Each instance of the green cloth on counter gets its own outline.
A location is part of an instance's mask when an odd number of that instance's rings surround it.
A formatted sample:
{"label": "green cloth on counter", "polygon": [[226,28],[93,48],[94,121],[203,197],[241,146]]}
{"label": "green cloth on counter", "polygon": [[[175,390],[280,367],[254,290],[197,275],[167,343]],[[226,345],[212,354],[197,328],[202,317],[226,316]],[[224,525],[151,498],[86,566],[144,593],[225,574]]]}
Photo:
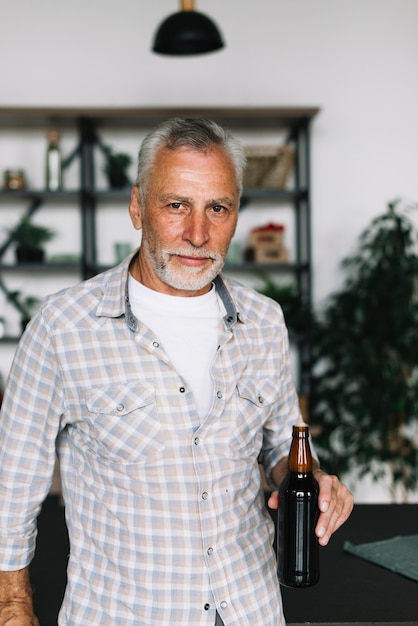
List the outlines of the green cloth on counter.
{"label": "green cloth on counter", "polygon": [[407,535],[405,536],[396,536],[390,539],[356,545],[348,541],[344,542],[344,550],[352,554],[386,568],[394,572],[412,579],[418,582],[418,535]]}

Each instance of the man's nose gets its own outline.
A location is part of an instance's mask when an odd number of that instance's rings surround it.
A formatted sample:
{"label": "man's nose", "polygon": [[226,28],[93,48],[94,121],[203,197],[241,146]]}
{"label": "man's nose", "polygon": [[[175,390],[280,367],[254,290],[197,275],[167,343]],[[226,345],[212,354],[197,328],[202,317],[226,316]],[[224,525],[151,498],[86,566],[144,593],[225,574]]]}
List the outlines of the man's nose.
{"label": "man's nose", "polygon": [[187,218],[183,235],[183,239],[189,242],[194,246],[199,247],[205,244],[209,241],[210,231],[209,233],[210,223],[206,214],[199,214],[192,211],[190,215]]}

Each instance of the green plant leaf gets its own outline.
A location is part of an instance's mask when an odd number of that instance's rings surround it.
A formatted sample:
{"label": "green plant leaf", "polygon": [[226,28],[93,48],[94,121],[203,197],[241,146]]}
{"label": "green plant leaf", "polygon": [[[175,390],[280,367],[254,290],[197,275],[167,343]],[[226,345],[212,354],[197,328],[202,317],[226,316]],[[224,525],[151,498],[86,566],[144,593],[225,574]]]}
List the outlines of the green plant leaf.
{"label": "green plant leaf", "polygon": [[381,475],[381,469],[376,470],[375,462],[386,464],[394,483],[401,483],[408,491],[418,486],[418,441],[409,437],[408,432],[418,421],[418,274],[418,235],[413,223],[399,205],[399,200],[388,203],[387,211],[373,219],[368,227],[360,234],[356,251],[342,262],[345,278],[342,288],[330,296],[322,313],[316,316],[313,335],[313,369],[311,403],[311,421],[320,427],[316,444],[325,469],[334,473],[344,474],[353,470],[365,475],[369,474],[375,479]]}

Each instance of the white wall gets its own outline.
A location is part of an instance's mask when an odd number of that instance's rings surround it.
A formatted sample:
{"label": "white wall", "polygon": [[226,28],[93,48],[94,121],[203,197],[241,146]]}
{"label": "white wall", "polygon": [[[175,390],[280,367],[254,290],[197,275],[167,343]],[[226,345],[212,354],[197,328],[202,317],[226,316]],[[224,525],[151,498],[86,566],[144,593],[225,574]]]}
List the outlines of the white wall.
{"label": "white wall", "polygon": [[0,82],[0,105],[134,105],[318,105],[322,110],[314,122],[312,147],[314,288],[317,303],[339,284],[338,262],[354,245],[355,238],[372,217],[385,209],[387,201],[399,196],[412,201],[418,200],[417,152],[418,139],[416,66],[418,59],[418,1],[408,0],[197,0],[196,7],[217,21],[227,42],[227,48],[214,54],[180,58],[155,55],[150,50],[152,35],[163,18],[178,9],[178,0],[36,0],[16,0],[2,5],[0,27],[0,57],[3,61]]}
{"label": "white wall", "polygon": [[16,0],[1,5],[0,56],[2,63],[0,82],[0,105],[96,105],[100,106],[193,105],[240,105],[244,106],[317,105],[322,109],[313,124],[312,149],[314,295],[317,306],[341,283],[338,263],[353,247],[357,236],[373,217],[384,210],[388,201],[399,196],[408,201],[418,201],[417,122],[418,1],[412,0],[196,0],[197,9],[210,15],[220,25],[227,43],[226,49],[209,55],[181,58],[158,56],[149,51],[152,34],[163,18],[179,9],[177,0]]}

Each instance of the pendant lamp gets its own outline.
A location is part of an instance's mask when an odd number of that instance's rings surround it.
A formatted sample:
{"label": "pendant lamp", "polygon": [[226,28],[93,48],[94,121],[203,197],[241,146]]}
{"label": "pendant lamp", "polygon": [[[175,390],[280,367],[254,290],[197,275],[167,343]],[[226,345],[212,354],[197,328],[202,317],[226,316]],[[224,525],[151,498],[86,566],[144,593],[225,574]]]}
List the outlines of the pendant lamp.
{"label": "pendant lamp", "polygon": [[171,15],[164,20],[159,27],[155,35],[153,47],[154,52],[167,55],[189,55],[200,54],[214,51],[223,47],[224,45],[221,35],[217,27],[212,20],[202,13],[195,11],[194,4],[194,0],[181,0],[181,10]]}

